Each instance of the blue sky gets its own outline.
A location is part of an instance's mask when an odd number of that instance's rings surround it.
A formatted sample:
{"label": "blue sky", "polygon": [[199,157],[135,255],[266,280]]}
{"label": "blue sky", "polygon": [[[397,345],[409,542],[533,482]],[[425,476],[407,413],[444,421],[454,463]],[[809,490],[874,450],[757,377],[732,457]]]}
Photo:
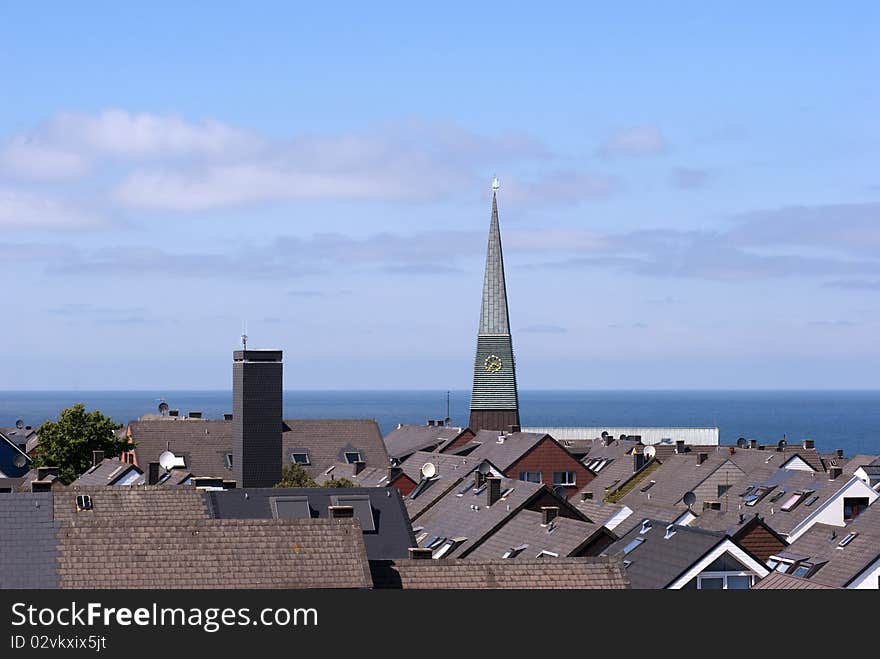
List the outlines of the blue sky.
{"label": "blue sky", "polygon": [[231,352],[246,321],[253,346],[284,348],[287,388],[468,388],[478,316],[492,174],[502,179],[499,201],[519,380],[521,388],[876,388],[880,361],[880,95],[876,83],[880,10],[875,3],[696,3],[444,4],[439,6],[290,3],[216,3],[211,10],[161,3],[31,3],[0,7],[0,244],[7,320],[0,341],[0,389],[228,388]]}

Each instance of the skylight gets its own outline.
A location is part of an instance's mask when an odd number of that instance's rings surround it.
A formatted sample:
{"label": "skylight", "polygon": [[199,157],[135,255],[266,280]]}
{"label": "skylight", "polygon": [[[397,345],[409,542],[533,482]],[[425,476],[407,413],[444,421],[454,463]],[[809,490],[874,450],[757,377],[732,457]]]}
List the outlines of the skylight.
{"label": "skylight", "polygon": [[858,532],[851,532],[846,536],[839,542],[838,547],[841,548],[845,547],[849,544],[858,536]]}
{"label": "skylight", "polygon": [[814,495],[805,501],[804,505],[808,507],[812,505],[817,501],[819,497],[818,495]]}
{"label": "skylight", "polygon": [[623,555],[626,555],[641,545],[645,540],[645,539],[641,537],[637,537],[630,542],[624,547],[623,551]]}
{"label": "skylight", "polygon": [[348,464],[351,464],[362,461],[360,452],[356,451],[352,452],[347,452],[343,455],[345,455],[345,459]]}

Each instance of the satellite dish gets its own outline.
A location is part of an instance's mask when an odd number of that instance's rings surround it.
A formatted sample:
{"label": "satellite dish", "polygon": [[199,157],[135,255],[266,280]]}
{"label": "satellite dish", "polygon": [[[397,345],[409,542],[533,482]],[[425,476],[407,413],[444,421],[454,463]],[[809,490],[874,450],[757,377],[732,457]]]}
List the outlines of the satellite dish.
{"label": "satellite dish", "polygon": [[779,441],[777,445],[780,450],[784,450],[787,445],[787,443],[785,439],[783,439]]}
{"label": "satellite dish", "polygon": [[421,467],[421,473],[422,477],[428,479],[433,477],[437,472],[436,466],[432,463],[428,462]]}
{"label": "satellite dish", "polygon": [[656,447],[648,445],[644,449],[644,453],[645,457],[649,459],[653,459],[656,455]]}
{"label": "satellite dish", "polygon": [[696,497],[695,492],[689,491],[684,494],[683,498],[683,502],[690,508],[696,501]]}
{"label": "satellite dish", "polygon": [[15,421],[15,427],[20,430],[21,429],[24,427],[24,423],[23,420],[19,419]]}
{"label": "satellite dish", "polygon": [[489,464],[489,463],[484,461],[479,465],[478,470],[481,474],[486,475],[491,472],[491,468]]}
{"label": "satellite dish", "polygon": [[158,407],[158,411],[163,415],[167,413],[169,409],[169,405],[164,400],[159,403]]}
{"label": "satellite dish", "polygon": [[556,495],[563,499],[567,499],[567,487],[560,485],[554,487],[554,491]]}
{"label": "satellite dish", "polygon": [[27,460],[24,455],[18,455],[13,459],[13,464],[18,468],[23,468],[26,464]]}
{"label": "satellite dish", "polygon": [[737,446],[741,448],[745,447],[747,443],[746,439],[742,437],[740,437],[737,441]]}
{"label": "satellite dish", "polygon": [[169,471],[173,468],[177,461],[177,458],[173,452],[169,451],[165,451],[160,454],[159,459],[159,463],[161,467],[167,471]]}

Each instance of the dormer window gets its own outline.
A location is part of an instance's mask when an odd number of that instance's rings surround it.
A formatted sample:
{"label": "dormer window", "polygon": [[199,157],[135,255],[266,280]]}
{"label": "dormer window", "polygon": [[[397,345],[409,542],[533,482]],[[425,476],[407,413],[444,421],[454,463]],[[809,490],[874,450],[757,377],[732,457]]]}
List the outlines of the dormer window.
{"label": "dormer window", "polygon": [[344,452],[345,459],[348,464],[353,464],[357,462],[361,462],[362,460],[361,455],[359,451]]}
{"label": "dormer window", "polygon": [[85,511],[92,510],[92,500],[90,495],[77,495],[76,499],[76,503],[77,511]]}

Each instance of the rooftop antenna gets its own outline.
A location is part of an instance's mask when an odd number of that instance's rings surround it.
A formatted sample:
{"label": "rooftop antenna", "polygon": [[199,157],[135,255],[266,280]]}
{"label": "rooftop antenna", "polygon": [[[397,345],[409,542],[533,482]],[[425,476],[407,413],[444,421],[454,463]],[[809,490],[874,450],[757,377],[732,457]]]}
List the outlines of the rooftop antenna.
{"label": "rooftop antenna", "polygon": [[497,191],[500,187],[500,183],[498,177],[493,175],[493,179],[491,185],[493,193],[497,192]]}
{"label": "rooftop antenna", "polygon": [[447,389],[446,396],[446,425],[449,425],[451,422],[451,415],[450,398],[451,392]]}
{"label": "rooftop antenna", "polygon": [[242,344],[243,348],[243,350],[247,351],[247,338],[248,340],[247,331],[247,327],[246,320],[243,326],[243,331],[241,337]]}

